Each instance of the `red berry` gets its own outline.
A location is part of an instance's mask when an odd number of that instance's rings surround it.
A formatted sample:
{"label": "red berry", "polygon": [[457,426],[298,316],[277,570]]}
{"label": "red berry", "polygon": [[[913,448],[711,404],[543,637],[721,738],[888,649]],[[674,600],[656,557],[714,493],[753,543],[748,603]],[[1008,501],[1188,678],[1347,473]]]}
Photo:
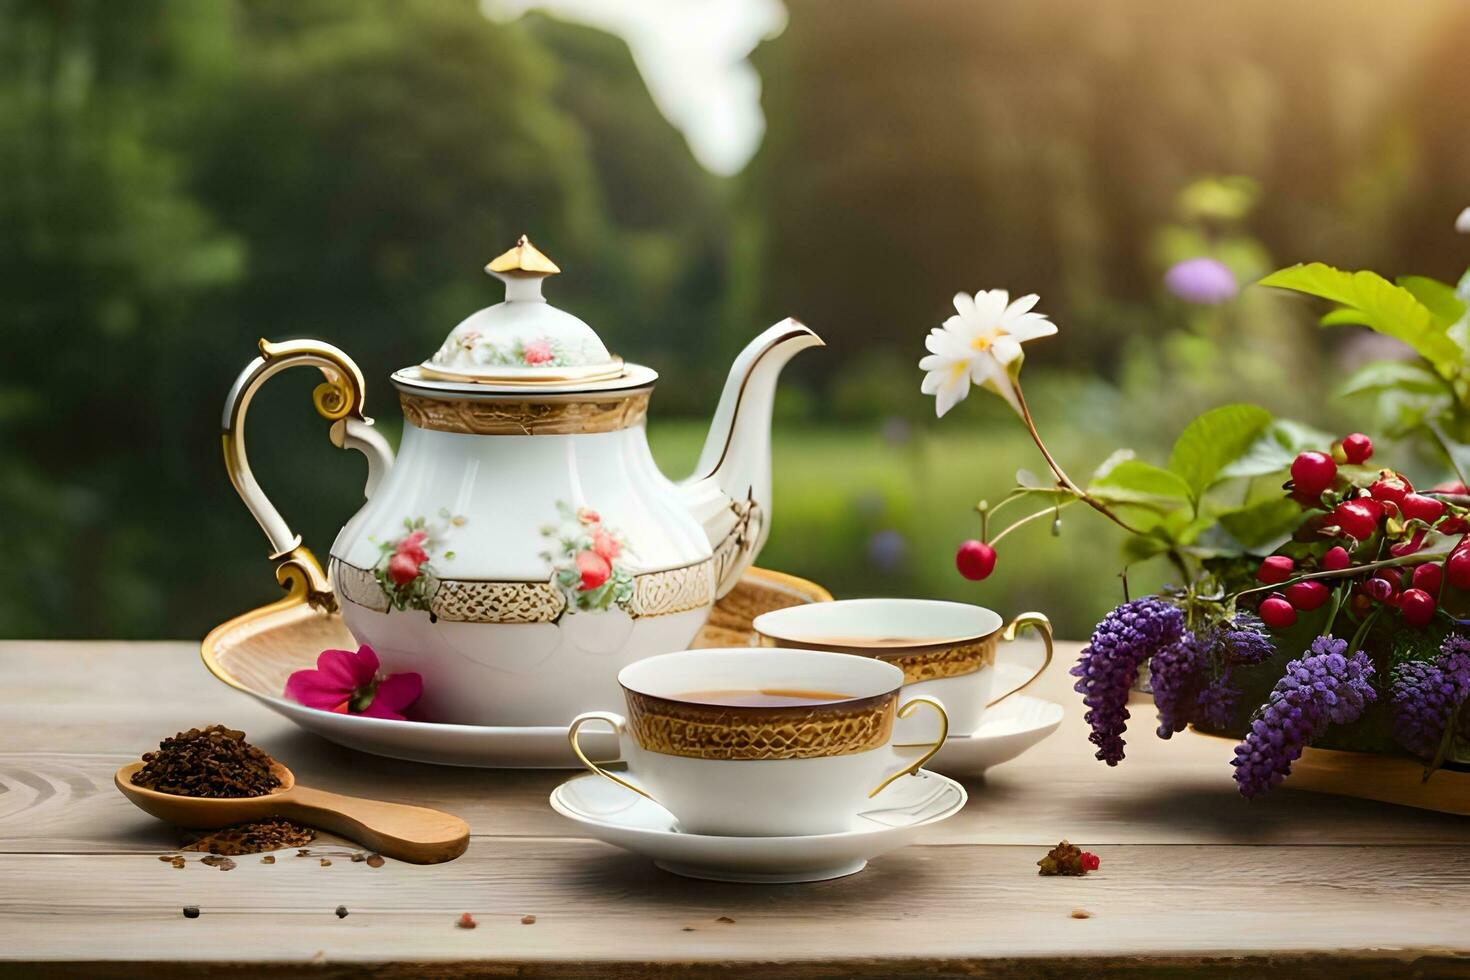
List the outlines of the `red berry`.
{"label": "red berry", "polygon": [[1438,564],[1429,563],[1414,567],[1412,574],[1412,587],[1423,591],[1433,596],[1437,596],[1440,592],[1443,576],[1443,567]]}
{"label": "red berry", "polygon": [[1397,591],[1396,585],[1388,579],[1375,574],[1363,584],[1364,592],[1373,599],[1377,601],[1387,603],[1392,601]]}
{"label": "red berry", "polygon": [[1432,525],[1444,512],[1444,504],[1438,499],[1414,493],[1406,494],[1399,504],[1400,510],[1406,519],[1416,519]]}
{"label": "red berry", "polygon": [[1444,578],[1454,588],[1464,590],[1470,590],[1470,550],[1460,549],[1451,554],[1444,564]]}
{"label": "red berry", "polygon": [[1297,611],[1288,600],[1278,594],[1273,594],[1261,603],[1258,612],[1261,619],[1268,626],[1274,629],[1285,629],[1295,624],[1297,617]]}
{"label": "red berry", "polygon": [[1464,483],[1459,481],[1448,481],[1436,485],[1431,489],[1435,492],[1459,495],[1465,495],[1469,491]]}
{"label": "red berry", "polygon": [[1375,500],[1392,502],[1396,504],[1403,500],[1405,496],[1413,491],[1412,485],[1400,475],[1395,473],[1387,473],[1369,487],[1369,493]]}
{"label": "red berry", "polygon": [[1363,433],[1354,433],[1342,438],[1342,448],[1347,461],[1351,464],[1361,464],[1371,457],[1373,450],[1371,439]]}
{"label": "red berry", "polygon": [[1305,612],[1314,610],[1322,606],[1330,596],[1330,591],[1326,585],[1319,581],[1313,580],[1308,580],[1291,584],[1285,590],[1285,595],[1287,599],[1295,609]]}
{"label": "red berry", "polygon": [[1341,546],[1335,546],[1323,555],[1320,563],[1323,570],[1336,571],[1346,569],[1352,564],[1349,552]]}
{"label": "red berry", "polygon": [[1359,541],[1369,538],[1377,529],[1379,520],[1383,513],[1383,505],[1375,501],[1360,498],[1340,503],[1332,513],[1330,519],[1345,534]]}
{"label": "red berry", "polygon": [[1449,535],[1458,534],[1463,534],[1470,530],[1470,522],[1463,517],[1456,515],[1445,519],[1437,528],[1440,533]]}
{"label": "red berry", "polygon": [[1400,606],[1405,624],[1414,627],[1422,627],[1426,625],[1433,619],[1436,607],[1435,599],[1426,591],[1415,588],[1404,592],[1400,600]]}
{"label": "red berry", "polygon": [[1273,555],[1266,558],[1261,564],[1257,573],[1257,580],[1265,584],[1278,584],[1293,575],[1294,563],[1292,559],[1286,556]]}
{"label": "red berry", "polygon": [[1319,452],[1305,452],[1297,455],[1290,468],[1291,476],[1296,492],[1312,496],[1319,495],[1331,486],[1336,476],[1337,466],[1330,456]]}
{"label": "red berry", "polygon": [[1408,540],[1397,543],[1390,547],[1390,554],[1395,557],[1400,557],[1414,553],[1421,549],[1426,538],[1427,532],[1421,529]]}
{"label": "red berry", "polygon": [[977,581],[985,579],[993,572],[997,558],[995,549],[985,542],[971,539],[962,543],[956,554],[956,566],[962,576],[969,580]]}
{"label": "red berry", "polygon": [[1083,851],[1080,855],[1081,866],[1084,872],[1097,871],[1100,866],[1100,860],[1099,856],[1091,852]]}

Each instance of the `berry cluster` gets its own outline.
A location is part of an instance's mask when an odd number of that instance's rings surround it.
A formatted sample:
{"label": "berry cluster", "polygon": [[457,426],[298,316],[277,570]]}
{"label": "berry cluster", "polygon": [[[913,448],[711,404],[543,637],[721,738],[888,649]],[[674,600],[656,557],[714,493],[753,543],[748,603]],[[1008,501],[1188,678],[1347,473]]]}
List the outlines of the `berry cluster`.
{"label": "berry cluster", "polygon": [[1443,563],[1431,561],[1383,567],[1380,563],[1415,555],[1441,537],[1467,534],[1467,488],[1461,483],[1443,484],[1425,492],[1417,492],[1408,479],[1393,470],[1368,471],[1363,465],[1372,456],[1372,442],[1367,436],[1356,432],[1334,445],[1332,453],[1302,452],[1293,461],[1287,490],[1306,510],[1318,512],[1307,517],[1296,537],[1310,546],[1327,545],[1319,554],[1314,546],[1304,558],[1296,546],[1292,554],[1275,554],[1262,561],[1256,579],[1264,585],[1283,585],[1260,602],[1259,617],[1274,630],[1294,626],[1300,613],[1316,610],[1331,600],[1333,584],[1351,582],[1351,611],[1361,617],[1379,605],[1395,610],[1407,626],[1421,628],[1433,622],[1445,588],[1470,589],[1470,544],[1465,537]]}

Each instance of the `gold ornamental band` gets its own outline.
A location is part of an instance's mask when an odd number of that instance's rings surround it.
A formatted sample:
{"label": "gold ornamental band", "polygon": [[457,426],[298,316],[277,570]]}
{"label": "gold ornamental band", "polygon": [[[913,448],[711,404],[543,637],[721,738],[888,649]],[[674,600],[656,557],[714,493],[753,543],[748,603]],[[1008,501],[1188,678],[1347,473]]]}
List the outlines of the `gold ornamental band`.
{"label": "gold ornamental band", "polygon": [[761,634],[760,643],[766,647],[791,646],[866,656],[889,663],[903,670],[906,684],[971,674],[995,663],[1000,634],[996,632],[974,641],[913,649],[902,649],[804,643],[798,640],[781,641]]}
{"label": "gold ornamental band", "polygon": [[537,399],[441,399],[400,392],[400,400],[404,416],[410,424],[423,429],[481,435],[548,435],[598,433],[616,431],[637,425],[645,419],[651,392],[645,388],[622,397],[611,397],[605,394],[573,400]]}
{"label": "gold ornamental band", "polygon": [[898,692],[837,703],[774,708],[736,707],[699,704],[656,697],[625,689],[628,730],[644,750],[669,755],[700,759],[737,761],[818,758],[851,754],[877,749],[889,743],[894,721]]}

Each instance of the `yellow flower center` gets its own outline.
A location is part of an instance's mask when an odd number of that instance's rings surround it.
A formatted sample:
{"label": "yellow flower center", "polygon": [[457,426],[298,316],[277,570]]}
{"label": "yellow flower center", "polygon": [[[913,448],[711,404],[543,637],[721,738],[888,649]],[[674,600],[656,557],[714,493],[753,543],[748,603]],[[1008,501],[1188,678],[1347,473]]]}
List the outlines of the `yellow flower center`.
{"label": "yellow flower center", "polygon": [[1000,332],[1000,328],[996,327],[985,333],[977,335],[971,342],[970,346],[975,350],[979,352],[985,352],[990,348]]}
{"label": "yellow flower center", "polygon": [[949,379],[951,383],[958,381],[960,377],[968,372],[969,366],[965,362],[961,361],[953,364],[950,370],[950,377]]}

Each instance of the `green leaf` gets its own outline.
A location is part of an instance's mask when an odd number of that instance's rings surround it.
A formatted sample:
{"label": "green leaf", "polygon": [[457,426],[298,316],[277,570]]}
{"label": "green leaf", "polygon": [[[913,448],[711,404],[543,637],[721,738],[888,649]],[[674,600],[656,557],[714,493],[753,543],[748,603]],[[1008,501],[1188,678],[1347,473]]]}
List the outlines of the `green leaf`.
{"label": "green leaf", "polygon": [[1189,489],[1190,499],[1196,503],[1225,467],[1248,450],[1272,420],[1271,414],[1261,407],[1248,404],[1233,404],[1219,407],[1206,412],[1191,421],[1177,439],[1171,452],[1168,468],[1183,479]]}
{"label": "green leaf", "polygon": [[1323,451],[1332,443],[1333,437],[1327,433],[1310,426],[1288,419],[1277,419],[1270,424],[1248,450],[1221,470],[1219,474],[1220,479],[1261,477],[1286,471],[1299,452],[1313,449]]}
{"label": "green leaf", "polygon": [[1258,550],[1270,544],[1270,551],[1292,533],[1302,520],[1302,508],[1290,498],[1277,497],[1216,515],[1220,525],[1247,549]]}
{"label": "green leaf", "polygon": [[1454,377],[1460,370],[1461,350],[1447,333],[1447,326],[1410,290],[1389,282],[1372,271],[1346,272],[1321,263],[1310,263],[1277,271],[1259,281],[1263,285],[1292,290],[1327,299],[1340,304],[1352,312],[1335,311],[1322,319],[1324,325],[1358,323],[1405,343],[1426,360],[1444,377]]}
{"label": "green leaf", "polygon": [[1370,363],[1354,372],[1337,391],[1340,396],[1390,389],[1403,390],[1426,394],[1443,394],[1447,390],[1445,380],[1416,361],[1379,361]]}
{"label": "green leaf", "polygon": [[1429,277],[1417,276],[1402,276],[1395,280],[1397,285],[1411,293],[1423,305],[1429,310],[1434,317],[1446,325],[1455,323],[1466,314],[1466,304],[1456,293],[1454,287]]}
{"label": "green leaf", "polygon": [[1177,500],[1183,502],[1191,500],[1191,487],[1179,475],[1163,468],[1134,459],[1126,459],[1119,462],[1089,487],[1089,492],[1100,498],[1111,501]]}

